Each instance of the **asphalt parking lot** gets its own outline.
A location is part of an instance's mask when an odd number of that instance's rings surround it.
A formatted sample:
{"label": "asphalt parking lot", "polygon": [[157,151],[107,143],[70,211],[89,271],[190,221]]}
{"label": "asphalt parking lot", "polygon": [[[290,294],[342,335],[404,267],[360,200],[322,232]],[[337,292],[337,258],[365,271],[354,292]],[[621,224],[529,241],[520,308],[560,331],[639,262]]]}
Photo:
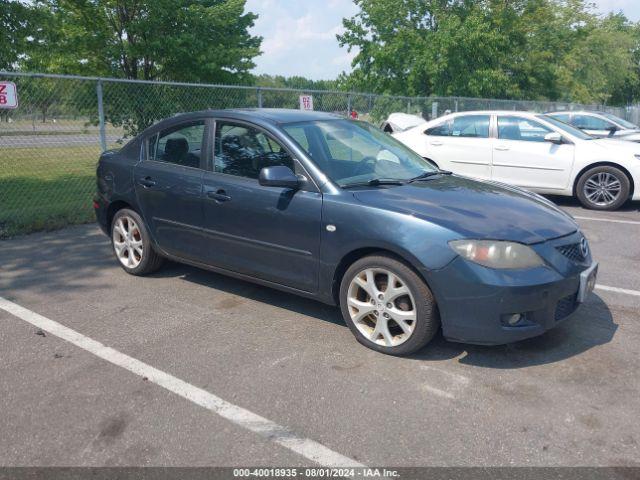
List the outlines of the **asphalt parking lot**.
{"label": "asphalt parking lot", "polygon": [[[640,466],[640,203],[613,213],[582,210],[573,200],[554,199],[579,221],[600,264],[598,288],[569,321],[540,337],[507,346],[483,347],[446,342],[440,337],[413,358],[392,358],[360,347],[344,324],[338,310],[319,303],[186,266],[171,264],[149,278],[127,276],[114,259],[107,239],[94,224],[0,241],[0,296],[8,301],[0,311],[0,429],[0,464],[6,466],[212,466],[293,466],[349,463],[382,466]],[[15,304],[27,309],[15,316],[6,310]],[[37,326],[52,320],[53,332]]]}

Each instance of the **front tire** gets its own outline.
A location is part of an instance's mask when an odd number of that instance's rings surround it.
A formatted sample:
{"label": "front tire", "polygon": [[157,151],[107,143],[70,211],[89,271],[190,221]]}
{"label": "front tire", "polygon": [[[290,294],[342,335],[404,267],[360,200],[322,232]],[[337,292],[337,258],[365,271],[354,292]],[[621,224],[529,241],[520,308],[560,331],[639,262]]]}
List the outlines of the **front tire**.
{"label": "front tire", "polygon": [[576,191],[578,199],[585,208],[596,210],[605,210],[610,211],[619,209],[628,199],[630,192],[630,181],[626,174],[618,168],[610,166],[598,166],[588,170],[581,175],[576,186]]}
{"label": "front tire", "polygon": [[359,342],[369,348],[390,355],[408,355],[424,347],[435,335],[440,324],[435,298],[425,283],[413,270],[403,263],[391,257],[380,255],[363,257],[352,264],[343,277],[340,289],[340,306],[345,321]]}
{"label": "front tire", "polygon": [[137,212],[126,208],[118,211],[114,216],[111,227],[111,240],[115,255],[123,269],[130,274],[140,276],[149,274],[159,269],[164,260],[154,249],[147,229],[143,220]]}

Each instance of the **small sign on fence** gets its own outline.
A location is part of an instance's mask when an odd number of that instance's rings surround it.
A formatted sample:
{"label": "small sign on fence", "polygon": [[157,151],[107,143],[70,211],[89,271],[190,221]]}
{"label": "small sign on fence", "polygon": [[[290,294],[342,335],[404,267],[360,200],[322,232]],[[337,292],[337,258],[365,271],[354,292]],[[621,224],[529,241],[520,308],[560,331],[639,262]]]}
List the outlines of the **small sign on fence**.
{"label": "small sign on fence", "polygon": [[311,95],[300,95],[299,99],[300,107],[301,110],[313,110],[313,96]]}
{"label": "small sign on fence", "polygon": [[5,81],[0,81],[0,109],[14,109],[18,107],[18,101],[17,90],[16,86],[13,82]]}

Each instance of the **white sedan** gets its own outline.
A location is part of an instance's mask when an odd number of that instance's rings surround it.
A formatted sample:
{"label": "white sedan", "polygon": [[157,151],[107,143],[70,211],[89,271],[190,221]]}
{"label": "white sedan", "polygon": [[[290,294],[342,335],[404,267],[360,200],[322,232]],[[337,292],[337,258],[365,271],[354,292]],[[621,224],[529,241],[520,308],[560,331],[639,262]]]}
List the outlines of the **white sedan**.
{"label": "white sedan", "polygon": [[542,114],[508,111],[487,111],[450,114],[393,135],[397,139],[440,168],[471,177],[508,183],[544,194],[576,196],[585,207],[600,210],[616,210],[629,199],[640,200],[640,145],[630,142],[623,142],[607,139],[597,139],[567,124]]}
{"label": "white sedan", "polygon": [[606,137],[621,140],[640,142],[640,127],[626,120],[606,112],[574,111],[558,112],[546,113],[545,115],[549,116],[580,129],[589,135],[601,138]]}

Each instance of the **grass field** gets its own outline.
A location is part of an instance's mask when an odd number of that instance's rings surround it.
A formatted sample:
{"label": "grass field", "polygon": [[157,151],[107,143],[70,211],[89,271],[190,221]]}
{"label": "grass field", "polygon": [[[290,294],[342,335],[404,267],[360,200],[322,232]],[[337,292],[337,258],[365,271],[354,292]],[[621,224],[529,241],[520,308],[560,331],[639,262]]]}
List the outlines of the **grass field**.
{"label": "grass field", "polygon": [[93,220],[92,199],[95,188],[95,169],[100,150],[98,146],[76,146],[78,147],[28,148],[0,148],[0,239],[29,232],[59,228],[69,224],[85,223]]}

